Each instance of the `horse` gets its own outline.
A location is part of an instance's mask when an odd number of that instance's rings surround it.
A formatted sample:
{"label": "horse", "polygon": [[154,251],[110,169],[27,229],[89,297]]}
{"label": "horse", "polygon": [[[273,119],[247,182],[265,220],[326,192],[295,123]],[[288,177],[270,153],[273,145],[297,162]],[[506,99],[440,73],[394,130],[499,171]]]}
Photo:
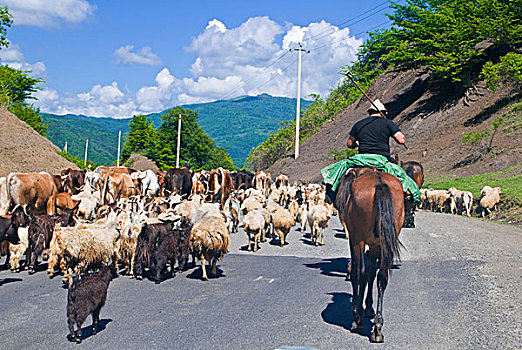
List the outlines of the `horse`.
{"label": "horse", "polygon": [[[400,162],[401,167],[405,170],[406,174],[415,182],[420,189],[424,181],[423,167],[420,163],[413,161],[407,162]],[[406,216],[405,220],[404,227],[409,228],[415,228],[414,213],[416,206],[410,198],[405,198],[405,210]]]}
{"label": "horse", "polygon": [[[349,242],[351,257],[351,266],[350,277],[353,293],[352,305],[353,319],[351,330],[355,331],[362,328],[362,317],[374,318],[374,326],[369,341],[381,343],[385,340],[382,333],[383,319],[382,313],[384,292],[386,288],[390,271],[395,258],[400,259],[400,248],[401,244],[398,238],[404,219],[404,195],[402,186],[399,180],[392,175],[380,172],[370,168],[358,168],[349,170],[341,179],[337,190],[336,205],[340,210],[339,215],[349,231]],[[373,284],[376,277],[378,290],[377,313],[373,310]],[[367,290],[365,308],[363,311],[363,300],[366,286]],[[370,248],[365,255],[365,247]]]}

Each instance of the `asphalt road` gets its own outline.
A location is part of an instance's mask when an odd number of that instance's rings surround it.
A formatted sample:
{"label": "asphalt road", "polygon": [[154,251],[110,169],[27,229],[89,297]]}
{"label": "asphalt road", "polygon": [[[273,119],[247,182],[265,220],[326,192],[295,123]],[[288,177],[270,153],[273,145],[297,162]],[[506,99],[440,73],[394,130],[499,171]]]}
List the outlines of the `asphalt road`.
{"label": "asphalt road", "polygon": [[[294,230],[290,233],[287,246],[280,248],[276,242],[263,244],[257,254],[243,250],[248,240],[243,232],[232,235],[230,252],[218,266],[218,277],[206,282],[200,281],[200,266],[156,285],[148,280],[138,281],[121,276],[112,281],[101,317],[105,328],[93,337],[85,328],[83,344],[77,345],[67,341],[66,298],[67,290],[62,287],[61,278],[49,279],[43,271],[31,276],[25,272],[15,274],[0,270],[0,349],[267,349],[303,347],[323,349],[520,349],[522,345],[522,231],[515,227],[448,215],[420,211],[417,216],[417,229],[402,229],[401,240],[405,247],[402,254],[402,263],[394,270],[385,294],[384,307],[384,344],[370,344],[369,339],[371,323],[365,320],[365,329],[359,333],[351,333],[351,284],[345,281],[348,247],[337,218],[333,220],[322,247],[311,246],[307,237]],[[90,325],[90,316],[84,327]]]}

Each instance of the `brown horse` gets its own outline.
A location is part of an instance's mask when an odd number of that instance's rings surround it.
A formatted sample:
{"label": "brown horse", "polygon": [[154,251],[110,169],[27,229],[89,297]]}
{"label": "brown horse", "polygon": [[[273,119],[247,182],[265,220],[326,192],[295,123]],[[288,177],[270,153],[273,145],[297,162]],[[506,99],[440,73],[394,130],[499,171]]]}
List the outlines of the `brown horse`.
{"label": "brown horse", "polygon": [[[399,249],[400,243],[398,236],[404,220],[404,195],[402,186],[398,179],[389,174],[379,172],[369,168],[360,168],[349,170],[342,178],[337,191],[336,205],[340,211],[340,217],[344,222],[349,232],[349,239],[352,264],[350,274],[353,292],[352,307],[353,316],[352,331],[362,328],[362,317],[375,317],[373,329],[370,340],[374,342],[383,342],[384,338],[382,334],[383,318],[382,313],[383,297],[387,284],[390,269],[395,258],[400,259]],[[376,275],[378,291],[377,313],[374,312],[372,295],[373,285]],[[367,286],[366,307],[363,311],[363,298]],[[365,255],[366,247],[370,248]]]}

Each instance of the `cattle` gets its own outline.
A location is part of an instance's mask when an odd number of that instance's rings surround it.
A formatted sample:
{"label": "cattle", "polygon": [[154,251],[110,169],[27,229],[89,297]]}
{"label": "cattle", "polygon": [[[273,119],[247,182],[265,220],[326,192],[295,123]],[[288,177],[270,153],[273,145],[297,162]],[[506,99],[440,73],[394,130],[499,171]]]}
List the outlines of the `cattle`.
{"label": "cattle", "polygon": [[6,182],[7,184],[7,178],[5,177],[0,177],[0,215],[6,215],[8,211],[8,207],[9,203],[7,196],[7,187]]}
{"label": "cattle", "polygon": [[219,202],[223,205],[234,188],[234,184],[231,176],[229,170],[219,167],[218,169],[214,169],[210,171],[209,176],[209,184],[208,188],[209,200],[212,202]]}
{"label": "cattle", "polygon": [[77,170],[69,168],[61,171],[61,178],[63,185],[63,190],[68,193],[72,195],[76,194],[80,192],[85,183],[85,172],[81,170]]}
{"label": "cattle", "polygon": [[252,181],[252,186],[254,189],[261,190],[266,198],[267,198],[270,191],[270,186],[271,188],[272,181],[270,173],[262,171],[258,172],[258,174],[257,172]]}
{"label": "cattle", "polygon": [[121,174],[125,174],[130,175],[135,170],[125,167],[115,167],[99,166],[93,171],[99,174],[117,174],[115,173]]}
{"label": "cattle", "polygon": [[7,179],[7,197],[9,202],[8,207],[10,208],[18,205],[24,208],[31,206],[31,211],[36,214],[45,214],[47,207],[47,203],[50,196],[58,192],[60,186],[57,186],[53,175],[43,172],[39,173],[30,173],[26,174],[20,173],[10,173]]}
{"label": "cattle", "polygon": [[[90,313],[93,319],[92,330],[92,334],[96,334],[101,325],[99,316],[101,308],[104,306],[106,300],[108,285],[112,279],[113,273],[109,266],[103,265],[97,273],[89,276],[84,277],[81,281],[77,280],[71,285],[68,291],[67,302],[67,317],[71,340],[81,344],[82,338],[81,326]],[[73,330],[76,325],[77,331]]]}
{"label": "cattle", "polygon": [[285,186],[287,187],[289,184],[289,180],[287,175],[281,174],[280,175],[276,177],[275,184],[276,188],[279,189],[280,187]]}
{"label": "cattle", "polygon": [[54,215],[62,212],[62,208],[66,208],[71,209],[75,207],[79,202],[78,200],[73,200],[70,194],[66,192],[54,194],[49,197],[47,205],[47,215]]}
{"label": "cattle", "polygon": [[236,172],[231,174],[234,180],[236,190],[244,189],[245,190],[252,187],[252,183],[254,176],[254,174],[250,172],[242,170]]}
{"label": "cattle", "polygon": [[140,187],[142,195],[150,197],[153,197],[158,195],[160,191],[160,185],[157,177],[155,173],[151,170],[147,170],[143,171],[136,171],[130,175],[133,180],[138,180],[140,184]]}
{"label": "cattle", "polygon": [[101,194],[102,204],[109,202],[116,201],[122,198],[128,198],[131,196],[138,194],[138,190],[135,185],[130,175],[123,173],[113,173],[111,174],[105,174],[102,176],[103,182],[103,188]]}
{"label": "cattle", "polygon": [[168,169],[165,175],[164,180],[165,186],[165,190],[169,192],[169,194],[177,194],[188,197],[191,193],[192,187],[192,177],[190,172],[187,168],[184,167],[180,168],[172,168]]}

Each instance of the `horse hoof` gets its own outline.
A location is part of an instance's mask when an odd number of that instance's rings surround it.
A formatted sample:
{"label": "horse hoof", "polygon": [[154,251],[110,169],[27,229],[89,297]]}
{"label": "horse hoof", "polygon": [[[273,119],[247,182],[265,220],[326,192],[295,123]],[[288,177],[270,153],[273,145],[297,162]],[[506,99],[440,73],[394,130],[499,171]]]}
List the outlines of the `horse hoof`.
{"label": "horse hoof", "polygon": [[351,327],[351,331],[355,331],[362,328],[362,324],[355,321],[353,321]]}
{"label": "horse hoof", "polygon": [[372,332],[370,339],[371,342],[374,343],[383,343],[384,341],[384,335],[383,337],[382,333],[377,334],[374,332]]}
{"label": "horse hoof", "polygon": [[81,338],[80,337],[76,337],[75,340],[76,343],[79,344],[82,342]]}

